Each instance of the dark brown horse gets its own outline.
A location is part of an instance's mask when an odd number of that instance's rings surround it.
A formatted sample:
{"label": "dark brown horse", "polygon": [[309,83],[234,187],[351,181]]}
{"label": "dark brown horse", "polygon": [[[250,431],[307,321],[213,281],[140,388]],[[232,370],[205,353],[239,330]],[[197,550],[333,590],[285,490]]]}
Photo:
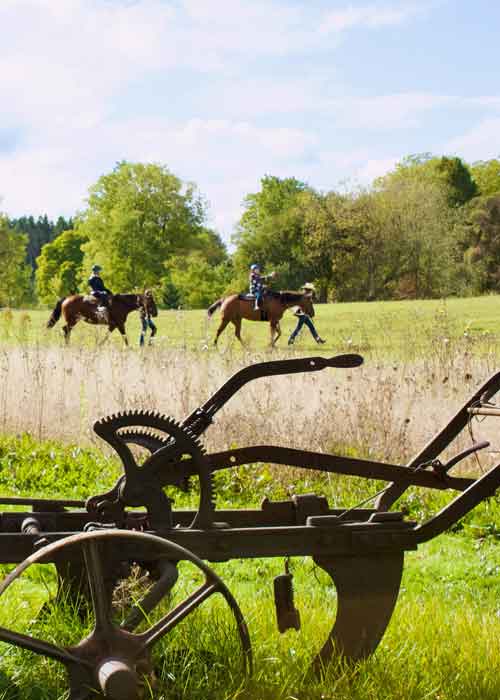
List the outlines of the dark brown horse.
{"label": "dark brown horse", "polygon": [[209,319],[220,306],[221,312],[221,321],[214,340],[216,346],[219,337],[229,322],[233,322],[236,337],[242,342],[241,335],[241,325],[242,319],[254,321],[268,320],[270,324],[271,346],[274,346],[281,334],[280,321],[286,309],[291,307],[298,306],[311,317],[315,316],[311,292],[302,293],[294,292],[267,292],[264,297],[263,309],[254,310],[254,297],[248,298],[244,295],[235,294],[218,300],[211,305],[208,310]]}
{"label": "dark brown horse", "polygon": [[125,324],[128,314],[135,310],[143,309],[147,315],[156,317],[158,312],[152,292],[147,290],[144,294],[116,294],[111,297],[107,308],[99,307],[99,301],[92,296],[72,295],[58,301],[47,323],[47,328],[52,328],[62,315],[66,323],[63,327],[65,339],[68,344],[71,331],[80,319],[91,324],[107,325],[110,333],[117,327],[127,346],[128,344],[125,328]]}

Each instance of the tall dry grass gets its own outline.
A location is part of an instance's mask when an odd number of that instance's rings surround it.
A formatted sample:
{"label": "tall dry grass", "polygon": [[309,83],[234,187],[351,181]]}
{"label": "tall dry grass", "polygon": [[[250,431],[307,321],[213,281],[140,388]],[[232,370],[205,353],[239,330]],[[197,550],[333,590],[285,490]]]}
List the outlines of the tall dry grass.
{"label": "tall dry grass", "polygon": [[[350,449],[359,454],[400,462],[405,461],[437,431],[472,391],[496,369],[497,361],[493,355],[478,357],[457,350],[445,355],[438,353],[416,362],[367,362],[360,368],[349,370],[328,369],[315,373],[259,379],[244,387],[217,416],[215,423],[205,434],[208,449],[220,449],[235,445],[271,443],[319,450]],[[111,413],[131,408],[153,409],[181,420],[205,400],[235,371],[253,362],[290,356],[282,352],[220,355],[215,352],[196,352],[151,348],[142,353],[108,348],[17,347],[3,349],[0,353],[0,431],[4,433],[30,433],[39,439],[54,438],[70,442],[90,443],[95,440],[91,427],[94,420]]]}

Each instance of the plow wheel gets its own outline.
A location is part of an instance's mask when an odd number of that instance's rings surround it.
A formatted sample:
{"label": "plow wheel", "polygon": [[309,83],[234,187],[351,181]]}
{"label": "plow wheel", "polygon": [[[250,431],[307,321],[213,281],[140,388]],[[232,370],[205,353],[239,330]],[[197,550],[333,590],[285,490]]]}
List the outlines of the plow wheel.
{"label": "plow wheel", "polygon": [[[154,646],[210,597],[219,594],[228,605],[235,621],[242,653],[243,672],[251,672],[251,645],[245,621],[235,599],[222,581],[203,561],[187,550],[169,541],[150,534],[119,530],[110,530],[77,534],[48,545],[31,556],[13,570],[0,585],[1,596],[33,565],[51,563],[56,559],[74,561],[79,555],[84,563],[91,600],[86,607],[88,614],[87,632],[80,641],[70,645],[58,644],[0,626],[0,640],[60,662],[66,667],[70,691],[69,700],[85,700],[101,696],[110,700],[142,700],[144,688],[156,684],[152,654]],[[117,599],[117,591],[109,582],[115,575],[117,565],[129,570],[149,571],[151,580],[148,586],[127,594],[127,606]],[[178,576],[177,564],[190,568],[189,582],[200,584],[177,603],[176,585]]]}
{"label": "plow wheel", "polygon": [[374,652],[382,638],[392,615],[398,596],[403,568],[404,552],[398,552],[348,557],[314,558],[315,563],[327,572],[334,582],[337,592],[337,614],[335,622],[326,642],[314,661],[313,668],[321,673],[330,661],[340,657],[349,662],[355,662],[366,658]]}

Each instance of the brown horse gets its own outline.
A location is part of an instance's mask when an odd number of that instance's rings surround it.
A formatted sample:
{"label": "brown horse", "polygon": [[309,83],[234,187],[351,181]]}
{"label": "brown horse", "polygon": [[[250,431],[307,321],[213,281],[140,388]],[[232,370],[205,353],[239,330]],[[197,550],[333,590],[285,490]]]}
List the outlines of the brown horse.
{"label": "brown horse", "polygon": [[248,298],[244,295],[235,294],[218,300],[211,305],[208,310],[209,319],[217,309],[221,307],[221,321],[214,340],[216,346],[219,337],[229,322],[233,322],[236,337],[242,342],[241,335],[241,323],[242,319],[255,321],[268,320],[270,324],[271,346],[274,346],[281,334],[280,321],[286,309],[298,305],[310,318],[314,316],[312,293],[308,292],[303,293],[293,292],[276,292],[268,291],[265,295],[262,309],[254,310],[255,301],[253,297]]}
{"label": "brown horse", "polygon": [[83,320],[91,324],[107,325],[110,333],[117,327],[127,346],[128,344],[125,328],[125,324],[128,314],[135,310],[143,309],[147,315],[156,317],[158,312],[152,292],[148,290],[143,294],[115,294],[110,298],[109,305],[106,309],[100,308],[98,300],[91,296],[77,295],[72,295],[59,300],[52,313],[47,324],[47,328],[52,328],[63,314],[66,323],[63,327],[65,339],[68,344],[71,331],[79,320]]}

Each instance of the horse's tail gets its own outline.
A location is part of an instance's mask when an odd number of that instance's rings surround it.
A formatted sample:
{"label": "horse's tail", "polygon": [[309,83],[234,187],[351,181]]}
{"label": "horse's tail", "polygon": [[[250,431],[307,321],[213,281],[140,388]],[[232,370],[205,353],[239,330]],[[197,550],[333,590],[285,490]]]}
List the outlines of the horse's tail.
{"label": "horse's tail", "polygon": [[224,300],[225,299],[221,298],[215,302],[208,308],[207,313],[209,319],[211,318],[214,313],[222,304]]}
{"label": "horse's tail", "polygon": [[57,303],[47,323],[47,328],[49,329],[53,327],[61,317],[62,309],[62,304],[65,298],[61,298]]}

